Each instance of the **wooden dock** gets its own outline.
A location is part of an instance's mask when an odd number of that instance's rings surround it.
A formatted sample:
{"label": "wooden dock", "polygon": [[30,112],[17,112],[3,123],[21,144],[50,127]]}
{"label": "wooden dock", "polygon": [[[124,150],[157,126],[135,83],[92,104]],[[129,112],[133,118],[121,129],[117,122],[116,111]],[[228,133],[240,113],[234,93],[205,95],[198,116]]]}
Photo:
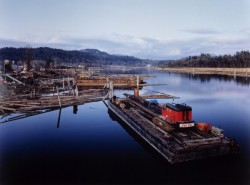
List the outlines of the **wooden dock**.
{"label": "wooden dock", "polygon": [[0,101],[0,115],[3,114],[1,115],[8,113],[33,113],[38,112],[43,110],[56,109],[74,105],[79,105],[84,103],[98,101],[103,100],[108,98],[108,93],[110,92],[106,89],[93,89],[89,90],[85,90],[76,92],[77,91],[66,91],[68,92],[63,91],[59,92],[58,90],[55,94],[39,95],[34,95],[36,94],[28,95],[23,95],[9,96]]}

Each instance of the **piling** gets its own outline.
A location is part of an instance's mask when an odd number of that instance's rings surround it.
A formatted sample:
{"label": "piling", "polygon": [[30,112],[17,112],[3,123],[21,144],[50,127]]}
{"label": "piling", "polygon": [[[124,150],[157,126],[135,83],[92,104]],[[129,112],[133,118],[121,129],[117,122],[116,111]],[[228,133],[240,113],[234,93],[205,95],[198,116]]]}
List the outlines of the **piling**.
{"label": "piling", "polygon": [[63,91],[65,89],[64,78],[63,79]]}
{"label": "piling", "polygon": [[110,88],[109,92],[109,96],[110,100],[114,95],[114,93],[113,90],[114,92],[113,85],[113,81],[110,81],[109,86],[109,90]]}
{"label": "piling", "polygon": [[58,98],[59,106],[61,109],[61,102],[59,93],[58,86],[57,88],[57,92]]}

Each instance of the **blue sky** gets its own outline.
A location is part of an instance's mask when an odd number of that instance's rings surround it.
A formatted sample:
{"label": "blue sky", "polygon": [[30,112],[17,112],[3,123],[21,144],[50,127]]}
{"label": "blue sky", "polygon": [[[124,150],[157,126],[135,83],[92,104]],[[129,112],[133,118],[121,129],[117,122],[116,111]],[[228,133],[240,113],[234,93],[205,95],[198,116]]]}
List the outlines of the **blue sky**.
{"label": "blue sky", "polygon": [[237,51],[246,50],[250,50],[250,0],[0,0],[0,47],[26,47],[26,45],[33,47],[41,47],[39,46],[58,48],[69,50],[77,50],[89,48],[94,48],[114,54],[118,54],[131,55],[142,58],[157,59],[172,59],[203,53],[209,53],[217,55],[222,54],[233,54]]}

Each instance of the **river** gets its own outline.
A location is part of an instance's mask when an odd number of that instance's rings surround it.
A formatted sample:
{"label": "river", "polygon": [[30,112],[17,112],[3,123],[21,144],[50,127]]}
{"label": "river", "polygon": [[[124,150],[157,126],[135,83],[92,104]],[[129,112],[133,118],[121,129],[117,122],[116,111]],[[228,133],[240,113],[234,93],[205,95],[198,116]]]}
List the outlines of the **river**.
{"label": "river", "polygon": [[[222,128],[228,136],[235,138],[240,145],[241,151],[240,155],[226,156],[192,161],[171,165],[140,138],[129,129],[109,111],[103,102],[89,103],[79,106],[77,112],[71,107],[61,109],[61,116],[58,123],[59,110],[54,111],[23,119],[0,124],[0,184],[239,184],[250,184],[250,80],[245,78],[221,76],[180,74],[147,70],[143,70],[139,74],[156,75],[145,80],[150,84],[156,84],[163,83],[168,85],[144,87],[139,94],[152,94],[155,90],[180,97],[180,99],[170,100],[160,100],[160,102],[172,102],[185,103],[193,107],[193,119],[197,122],[207,122]],[[115,94],[121,97],[124,92],[132,93],[132,91],[116,90]]]}

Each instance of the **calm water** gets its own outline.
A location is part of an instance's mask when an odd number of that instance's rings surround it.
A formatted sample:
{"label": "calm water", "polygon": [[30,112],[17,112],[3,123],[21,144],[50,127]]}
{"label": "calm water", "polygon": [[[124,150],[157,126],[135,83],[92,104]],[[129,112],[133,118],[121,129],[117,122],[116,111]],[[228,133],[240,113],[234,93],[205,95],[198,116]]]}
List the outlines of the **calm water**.
{"label": "calm water", "polygon": [[[169,85],[163,86],[146,87],[139,93],[144,94],[152,94],[152,90],[163,92],[177,96],[182,98],[174,101],[188,103],[193,109],[193,119],[197,122],[201,121],[211,123],[224,129],[226,134],[236,139],[241,146],[241,154],[239,155],[206,159],[171,165],[138,137],[112,114],[102,102],[90,103],[78,106],[77,114],[73,114],[73,107],[62,109],[60,123],[58,124],[59,110],[24,119],[0,124],[0,184],[250,184],[250,87],[249,79],[241,78],[234,79],[226,77],[185,75],[163,72],[144,71],[143,73],[157,76],[158,77],[146,79],[148,83],[165,83]],[[115,94],[120,95],[126,91],[118,90]],[[160,100],[164,102],[171,102],[174,100]]]}

